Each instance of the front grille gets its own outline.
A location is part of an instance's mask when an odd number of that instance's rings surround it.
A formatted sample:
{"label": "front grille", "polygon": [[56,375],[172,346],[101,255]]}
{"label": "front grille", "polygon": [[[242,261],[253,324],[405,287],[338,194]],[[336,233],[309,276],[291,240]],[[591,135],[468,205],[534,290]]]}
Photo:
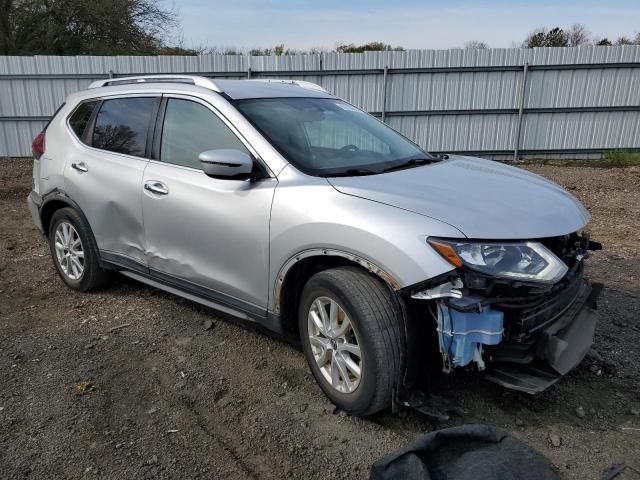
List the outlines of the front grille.
{"label": "front grille", "polygon": [[485,298],[484,304],[504,312],[505,340],[521,342],[526,342],[538,332],[561,317],[582,294],[590,288],[583,277],[584,269],[584,260],[588,255],[588,250],[592,249],[588,237],[573,233],[569,235],[539,239],[535,240],[544,245],[556,255],[568,268],[566,275],[559,281],[552,285],[541,283],[492,278],[467,270],[463,272],[463,283],[469,286],[470,291]]}
{"label": "front grille", "polygon": [[509,302],[508,299],[493,306],[503,311],[505,315],[505,323],[510,338],[519,341],[523,341],[553,322],[567,310],[579,296],[583,290],[584,281],[583,276],[583,266],[581,261],[565,278],[546,293],[526,299]]}
{"label": "front grille", "polygon": [[583,255],[586,248],[584,237],[580,236],[576,233],[571,233],[573,234],[541,239],[540,242],[550,250],[570,268],[574,265],[579,255]]}

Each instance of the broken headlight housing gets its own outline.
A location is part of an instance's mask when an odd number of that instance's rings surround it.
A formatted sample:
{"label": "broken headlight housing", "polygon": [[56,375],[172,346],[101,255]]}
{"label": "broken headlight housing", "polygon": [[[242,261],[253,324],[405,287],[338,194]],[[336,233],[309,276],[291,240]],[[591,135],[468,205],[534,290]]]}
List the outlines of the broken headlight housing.
{"label": "broken headlight housing", "polygon": [[452,240],[429,238],[428,243],[446,259],[458,268],[465,267],[491,277],[548,283],[554,283],[560,280],[568,271],[568,267],[544,245],[538,242],[499,242]]}

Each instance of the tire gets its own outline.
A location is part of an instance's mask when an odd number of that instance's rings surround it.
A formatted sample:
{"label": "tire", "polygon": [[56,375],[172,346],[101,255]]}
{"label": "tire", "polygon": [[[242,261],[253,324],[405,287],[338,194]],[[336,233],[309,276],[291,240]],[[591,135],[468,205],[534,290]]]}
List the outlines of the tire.
{"label": "tire", "polygon": [[[97,246],[89,225],[75,209],[68,207],[57,210],[53,215],[49,227],[49,247],[54,264],[58,273],[67,286],[75,290],[86,292],[105,285],[110,278],[110,273],[100,268]],[[66,242],[60,242],[68,231],[70,240]],[[58,251],[62,252],[62,261],[58,255]],[[59,245],[64,245],[64,249],[60,250]],[[70,249],[71,241],[75,244]],[[79,239],[79,244],[74,241]],[[78,255],[81,251],[83,256]]]}
{"label": "tire", "polygon": [[[400,377],[401,353],[404,346],[404,334],[402,314],[398,301],[389,287],[376,277],[356,267],[341,267],[320,272],[309,279],[302,292],[298,313],[300,335],[305,357],[314,377],[327,397],[340,409],[351,415],[362,416],[370,415],[390,406],[393,393]],[[329,329],[331,335],[325,335],[316,320],[322,316],[321,307],[335,328]],[[337,334],[342,330],[348,331],[349,327],[345,327],[345,319],[349,319],[353,334],[346,334],[346,339],[340,339]],[[338,306],[335,323],[331,321],[332,300]],[[354,354],[354,339],[359,347],[360,358]],[[360,369],[359,379],[353,368],[353,364]],[[322,336],[331,337],[328,344]],[[313,343],[309,334],[314,337]]]}

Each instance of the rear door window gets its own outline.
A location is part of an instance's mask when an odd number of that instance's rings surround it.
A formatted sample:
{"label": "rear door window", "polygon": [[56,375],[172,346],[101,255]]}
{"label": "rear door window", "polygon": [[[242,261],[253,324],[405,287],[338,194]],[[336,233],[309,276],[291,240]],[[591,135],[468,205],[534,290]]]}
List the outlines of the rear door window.
{"label": "rear door window", "polygon": [[211,110],[196,102],[180,99],[170,98],[167,103],[163,126],[162,139],[160,149],[160,160],[169,163],[199,169],[201,168],[198,157],[204,151],[215,149],[236,149],[248,154],[249,152],[237,136]]}
{"label": "rear door window", "polygon": [[144,157],[151,120],[154,110],[156,99],[152,97],[138,97],[136,98],[124,98],[104,100],[96,117],[92,138],[92,146],[103,150],[135,156]]}
{"label": "rear door window", "polygon": [[93,111],[98,103],[97,101],[83,102],[79,105],[69,119],[69,124],[76,135],[80,139],[82,139],[89,121],[93,112]]}

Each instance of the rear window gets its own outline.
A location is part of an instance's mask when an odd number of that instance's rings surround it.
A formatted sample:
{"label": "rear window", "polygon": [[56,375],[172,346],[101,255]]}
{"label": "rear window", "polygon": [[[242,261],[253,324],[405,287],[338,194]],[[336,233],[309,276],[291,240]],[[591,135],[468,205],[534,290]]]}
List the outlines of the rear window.
{"label": "rear window", "polygon": [[145,153],[148,131],[156,100],[152,97],[141,97],[139,98],[123,98],[104,101],[97,115],[92,138],[92,146],[96,148],[129,155],[143,157]]}
{"label": "rear window", "polygon": [[85,102],[79,105],[69,119],[69,124],[79,139],[82,139],[91,116],[98,102],[96,101],[92,101],[88,102]]}

